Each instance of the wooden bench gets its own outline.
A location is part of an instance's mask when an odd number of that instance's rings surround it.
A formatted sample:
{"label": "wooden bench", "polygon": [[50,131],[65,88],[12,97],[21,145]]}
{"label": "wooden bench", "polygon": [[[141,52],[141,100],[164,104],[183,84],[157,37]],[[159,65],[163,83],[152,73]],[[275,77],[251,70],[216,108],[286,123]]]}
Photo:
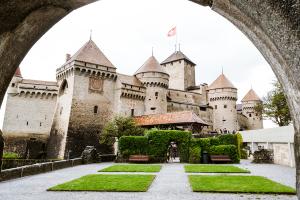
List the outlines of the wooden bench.
{"label": "wooden bench", "polygon": [[232,161],[228,155],[210,155],[210,158],[213,163],[218,162],[232,162]]}
{"label": "wooden bench", "polygon": [[147,155],[130,155],[129,160],[129,162],[149,162],[149,156]]}

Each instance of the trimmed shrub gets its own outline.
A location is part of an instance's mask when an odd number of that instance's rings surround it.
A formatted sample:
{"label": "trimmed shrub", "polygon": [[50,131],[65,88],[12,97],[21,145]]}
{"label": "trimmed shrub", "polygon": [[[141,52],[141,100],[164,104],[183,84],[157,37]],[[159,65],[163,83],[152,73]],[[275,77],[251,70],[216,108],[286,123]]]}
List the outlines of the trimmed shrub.
{"label": "trimmed shrub", "polygon": [[235,145],[237,143],[236,140],[236,136],[232,134],[226,134],[218,136],[220,146],[221,145]]}
{"label": "trimmed shrub", "polygon": [[240,161],[240,159],[238,155],[237,148],[235,145],[220,145],[216,146],[211,146],[209,151],[210,155],[228,155],[234,163],[239,163]]}
{"label": "trimmed shrub", "polygon": [[201,150],[204,151],[209,151],[210,145],[210,138],[194,138],[191,140],[191,144],[190,146],[192,147],[197,146],[201,147]]}
{"label": "trimmed shrub", "polygon": [[194,146],[190,148],[189,157],[189,163],[200,163],[201,157],[201,148],[198,146]]}
{"label": "trimmed shrub", "polygon": [[255,151],[253,155],[253,163],[273,163],[273,152],[270,150],[264,149],[260,149],[262,150]]}
{"label": "trimmed shrub", "polygon": [[131,155],[141,154],[144,155],[148,155],[148,138],[144,136],[122,136],[119,140],[119,145],[118,143],[120,153],[123,158],[127,158]]}
{"label": "trimmed shrub", "polygon": [[189,160],[189,149],[191,137],[192,136],[190,132],[185,131],[173,130],[149,130],[151,131],[147,131],[147,136],[149,140],[148,152],[151,157],[153,160],[151,161],[161,162],[165,162],[167,159],[167,152],[169,144],[173,141],[177,143],[180,157],[180,162],[188,162]]}
{"label": "trimmed shrub", "polygon": [[242,150],[243,141],[242,136],[240,133],[238,133],[234,135],[235,137],[236,144],[239,157],[240,158],[241,158]]}
{"label": "trimmed shrub", "polygon": [[248,159],[247,151],[244,149],[242,149],[241,152],[241,159]]}
{"label": "trimmed shrub", "polygon": [[213,146],[221,145],[220,142],[219,138],[217,137],[208,138],[210,139],[210,145]]}
{"label": "trimmed shrub", "polygon": [[11,152],[4,152],[3,155],[3,159],[19,159],[20,157],[17,153]]}

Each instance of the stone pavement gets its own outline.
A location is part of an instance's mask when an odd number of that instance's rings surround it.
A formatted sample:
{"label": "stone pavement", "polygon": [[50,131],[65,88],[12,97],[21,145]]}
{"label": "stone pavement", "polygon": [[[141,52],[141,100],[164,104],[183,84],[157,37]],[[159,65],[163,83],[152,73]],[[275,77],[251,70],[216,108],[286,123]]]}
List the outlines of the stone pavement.
{"label": "stone pavement", "polygon": [[[80,199],[95,200],[131,200],[135,199],[140,200],[223,200],[250,199],[271,200],[275,199],[286,200],[297,200],[296,195],[258,195],[240,194],[196,193],[192,192],[189,186],[187,174],[184,173],[183,164],[176,163],[170,164],[163,164],[162,170],[158,173],[152,173],[158,175],[147,192],[62,192],[47,192],[46,189],[57,184],[77,178],[87,174],[97,173],[97,170],[101,169],[113,164],[114,163],[101,163],[99,164],[93,164],[78,166],[46,173],[3,182],[0,183],[0,200],[76,200]],[[283,166],[267,164],[268,165],[257,165],[243,161],[238,167],[247,168],[251,170],[252,174],[265,176],[281,183],[294,187],[295,181],[295,169]]]}

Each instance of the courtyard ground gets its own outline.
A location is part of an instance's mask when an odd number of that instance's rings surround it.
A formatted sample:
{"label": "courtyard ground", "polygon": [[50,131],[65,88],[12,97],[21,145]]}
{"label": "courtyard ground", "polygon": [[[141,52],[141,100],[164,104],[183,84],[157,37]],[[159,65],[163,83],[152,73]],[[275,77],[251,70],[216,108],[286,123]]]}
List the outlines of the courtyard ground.
{"label": "courtyard ground", "polygon": [[[133,199],[144,200],[202,200],[225,200],[248,199],[254,199],[267,200],[280,199],[295,200],[297,199],[295,195],[262,195],[240,194],[206,193],[200,193],[192,192],[188,182],[188,173],[184,173],[184,164],[175,163],[171,164],[163,164],[160,173],[146,173],[147,174],[153,174],[157,176],[147,192],[138,193],[132,192],[123,193],[121,192],[55,192],[45,191],[49,188],[58,184],[78,178],[84,175],[97,173],[98,170],[114,164],[115,163],[102,163],[96,164],[83,165],[42,174],[21,178],[0,183],[0,200],[46,200],[59,199],[70,200],[85,199],[94,200],[98,199],[117,200],[129,200]],[[238,165],[239,167],[250,170],[252,175],[264,176],[280,183],[290,186],[294,188],[295,182],[295,169],[293,168],[278,165],[268,164],[252,164],[247,161],[242,161],[242,164]],[[129,174],[125,172],[120,173],[110,172],[102,172],[106,174]],[[140,172],[135,173],[136,174],[146,174],[141,172]]]}

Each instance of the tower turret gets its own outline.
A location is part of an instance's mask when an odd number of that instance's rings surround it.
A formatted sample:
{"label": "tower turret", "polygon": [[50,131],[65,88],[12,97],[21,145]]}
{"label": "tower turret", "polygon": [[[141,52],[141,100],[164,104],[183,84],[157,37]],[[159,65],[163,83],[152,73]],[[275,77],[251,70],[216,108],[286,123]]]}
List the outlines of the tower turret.
{"label": "tower turret", "polygon": [[167,89],[169,85],[169,76],[162,66],[159,63],[154,56],[152,56],[136,71],[135,75],[143,84],[146,88],[145,109],[144,115],[153,114],[167,113],[167,100],[166,98],[167,94]]}
{"label": "tower turret", "polygon": [[191,61],[188,57],[179,50],[175,52],[162,62],[161,64],[169,75],[170,79],[169,88],[173,89],[182,90],[186,90],[187,88],[195,86],[195,63]]}
{"label": "tower turret", "polygon": [[216,131],[227,129],[225,130],[229,131],[237,130],[237,123],[238,125],[237,118],[236,106],[237,96],[237,88],[230,82],[226,76],[222,73],[208,88],[208,95],[209,105],[213,107],[213,126],[214,130],[218,130]]}
{"label": "tower turret", "polygon": [[18,93],[18,83],[19,83],[23,80],[23,76],[22,78],[20,67],[18,67],[13,77],[7,90],[7,92],[8,94],[13,93]]}
{"label": "tower turret", "polygon": [[248,123],[247,124],[249,129],[252,130],[258,129],[262,129],[263,127],[262,113],[258,112],[255,108],[257,105],[258,104],[262,104],[262,101],[258,96],[255,91],[251,88],[242,100],[242,114],[246,116],[247,118]]}

